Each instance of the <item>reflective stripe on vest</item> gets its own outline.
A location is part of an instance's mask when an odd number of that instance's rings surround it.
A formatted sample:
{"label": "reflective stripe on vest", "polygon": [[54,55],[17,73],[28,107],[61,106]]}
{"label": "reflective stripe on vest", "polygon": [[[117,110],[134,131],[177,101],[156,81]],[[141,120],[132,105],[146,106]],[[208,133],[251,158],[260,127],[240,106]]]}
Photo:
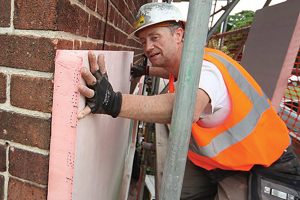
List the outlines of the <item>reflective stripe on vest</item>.
{"label": "reflective stripe on vest", "polygon": [[207,53],[217,59],[224,64],[231,76],[236,82],[240,87],[241,90],[246,94],[249,99],[253,104],[253,106],[251,110],[245,118],[235,125],[227,130],[221,133],[212,140],[208,145],[204,146],[199,146],[195,141],[192,134],[191,139],[190,150],[200,155],[209,157],[213,157],[219,154],[220,152],[234,144],[241,141],[251,133],[255,127],[262,113],[271,107],[265,95],[261,96],[255,90],[237,69],[228,61],[224,58],[217,54],[213,52],[209,52]]}

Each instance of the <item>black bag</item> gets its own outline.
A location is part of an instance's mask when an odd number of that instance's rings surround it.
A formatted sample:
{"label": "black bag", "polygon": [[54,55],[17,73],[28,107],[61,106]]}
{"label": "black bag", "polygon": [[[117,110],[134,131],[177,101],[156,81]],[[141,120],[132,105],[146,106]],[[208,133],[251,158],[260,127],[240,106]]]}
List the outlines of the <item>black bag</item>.
{"label": "black bag", "polygon": [[267,168],[260,166],[255,166],[251,171],[249,179],[249,185],[248,200],[278,200],[282,199],[291,200],[300,200],[300,166],[299,161],[296,156],[294,152],[289,147],[286,152],[281,156],[279,160]]}

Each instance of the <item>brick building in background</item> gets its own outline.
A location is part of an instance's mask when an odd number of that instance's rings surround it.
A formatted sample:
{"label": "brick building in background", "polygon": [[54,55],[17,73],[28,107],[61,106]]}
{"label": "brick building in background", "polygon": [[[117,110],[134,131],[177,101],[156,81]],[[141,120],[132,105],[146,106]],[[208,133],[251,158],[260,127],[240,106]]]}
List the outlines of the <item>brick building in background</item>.
{"label": "brick building in background", "polygon": [[127,40],[128,35],[133,29],[132,23],[138,8],[149,1],[144,0],[24,0],[0,0],[0,200],[46,199],[47,193],[49,154],[51,127],[51,117],[53,86],[54,61],[56,49],[62,49],[127,50],[135,52],[135,61],[141,57],[142,51],[137,40]]}

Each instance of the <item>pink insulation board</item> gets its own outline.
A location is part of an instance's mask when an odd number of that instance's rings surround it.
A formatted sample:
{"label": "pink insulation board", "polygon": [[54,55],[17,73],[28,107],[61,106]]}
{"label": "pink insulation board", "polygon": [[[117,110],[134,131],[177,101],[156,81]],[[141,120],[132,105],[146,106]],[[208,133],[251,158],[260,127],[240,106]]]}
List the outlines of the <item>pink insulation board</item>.
{"label": "pink insulation board", "polygon": [[[84,82],[81,78],[79,71],[81,67],[88,67],[87,51],[62,50],[58,50],[56,54],[55,67],[53,101],[52,122],[48,190],[48,200],[80,200],[84,199],[95,200],[103,199],[107,200],[112,199],[118,199],[122,183],[124,165],[132,139],[129,133],[130,125],[130,120],[120,118],[114,119],[110,116],[102,115],[90,115],[78,121],[77,118],[77,112],[85,107],[85,99],[77,92],[77,85]],[[100,53],[105,55],[105,61],[109,79],[115,91],[120,91],[123,93],[129,93],[130,81],[129,72],[131,64],[133,60],[133,52],[115,51],[93,51],[97,55]]]}

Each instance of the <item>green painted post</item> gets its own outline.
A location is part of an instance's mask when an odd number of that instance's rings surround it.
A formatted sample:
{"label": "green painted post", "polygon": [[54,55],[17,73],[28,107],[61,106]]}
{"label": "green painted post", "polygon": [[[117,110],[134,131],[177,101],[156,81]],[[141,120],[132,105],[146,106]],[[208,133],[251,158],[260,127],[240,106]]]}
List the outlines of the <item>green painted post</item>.
{"label": "green painted post", "polygon": [[185,35],[184,44],[179,76],[179,82],[176,88],[176,96],[172,119],[169,140],[169,145],[163,175],[162,186],[160,194],[160,200],[179,200],[181,192],[182,184],[186,161],[186,158],[189,144],[191,128],[195,104],[195,99],[201,72],[202,62],[208,29],[208,25],[211,8],[212,0],[190,0],[188,16]]}

